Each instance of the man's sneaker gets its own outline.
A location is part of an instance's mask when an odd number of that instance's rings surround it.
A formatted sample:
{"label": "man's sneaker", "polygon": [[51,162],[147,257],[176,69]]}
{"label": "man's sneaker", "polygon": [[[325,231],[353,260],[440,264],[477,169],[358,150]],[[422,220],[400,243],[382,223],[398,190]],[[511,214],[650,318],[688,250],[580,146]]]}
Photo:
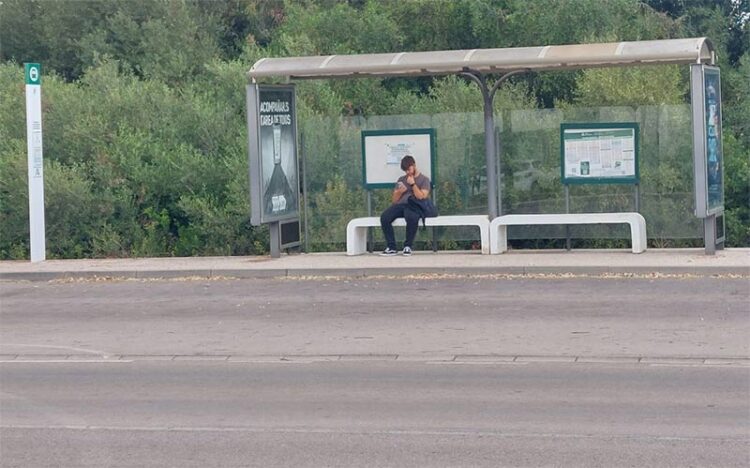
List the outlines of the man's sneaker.
{"label": "man's sneaker", "polygon": [[404,256],[408,256],[412,255],[412,250],[410,247],[406,246],[403,250],[402,253]]}
{"label": "man's sneaker", "polygon": [[379,254],[382,256],[396,256],[398,252],[395,249],[387,248]]}

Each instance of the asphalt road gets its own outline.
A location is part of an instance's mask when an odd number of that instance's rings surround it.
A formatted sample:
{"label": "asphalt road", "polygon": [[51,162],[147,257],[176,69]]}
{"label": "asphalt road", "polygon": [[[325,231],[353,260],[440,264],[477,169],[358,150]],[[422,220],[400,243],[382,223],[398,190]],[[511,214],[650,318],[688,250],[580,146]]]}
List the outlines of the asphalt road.
{"label": "asphalt road", "polygon": [[440,280],[429,279],[363,280],[271,280],[30,283],[0,283],[0,354],[8,355],[89,353],[95,356],[130,355],[187,355],[198,354],[240,356],[379,354],[430,356],[476,355],[615,356],[750,357],[750,283],[747,278],[547,278],[543,279],[467,278]]}
{"label": "asphalt road", "polygon": [[[64,283],[0,283],[0,467],[280,466],[750,466],[750,317],[747,278],[435,278],[409,279],[68,282]],[[335,362],[306,362],[330,358]]]}
{"label": "asphalt road", "polygon": [[538,363],[498,365],[473,365],[410,363],[333,363],[287,364],[162,362],[78,363],[7,363],[0,365],[2,418],[0,430],[3,467],[214,466],[651,466],[740,467],[750,464],[750,368]]}

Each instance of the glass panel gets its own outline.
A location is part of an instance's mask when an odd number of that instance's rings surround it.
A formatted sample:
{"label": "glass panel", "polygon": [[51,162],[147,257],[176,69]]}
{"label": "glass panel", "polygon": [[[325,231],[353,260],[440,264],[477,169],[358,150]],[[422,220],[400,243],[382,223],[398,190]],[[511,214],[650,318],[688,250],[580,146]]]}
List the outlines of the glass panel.
{"label": "glass panel", "polygon": [[[640,127],[640,211],[646,219],[649,239],[663,240],[663,246],[677,239],[699,239],[702,235],[702,224],[693,214],[692,145],[689,104],[633,107],[611,107],[519,110],[499,112],[495,119],[502,165],[501,186],[503,214],[538,213],[565,213],[564,188],[560,182],[560,124],[578,122],[602,123],[613,122],[637,122]],[[306,164],[309,245],[312,250],[343,250],[346,224],[352,217],[367,216],[367,194],[362,187],[362,163],[361,130],[434,128],[436,132],[437,160],[434,194],[441,214],[481,214],[487,211],[487,195],[483,123],[483,113],[416,114],[344,118],[307,117],[300,120],[302,149]],[[570,212],[635,211],[636,203],[634,185],[578,185],[570,187]],[[473,228],[438,228],[440,248],[474,248],[479,235]],[[574,239],[629,239],[627,226],[572,226],[569,231]],[[509,228],[510,240],[565,239],[565,228],[556,226],[517,227]],[[372,195],[372,216],[377,216],[390,204],[390,190],[373,190]],[[431,231],[420,229],[417,240],[426,248],[431,238]],[[382,242],[380,229],[372,229],[375,241]],[[401,239],[404,232],[397,230],[397,238]],[[590,246],[601,246],[592,240]]]}

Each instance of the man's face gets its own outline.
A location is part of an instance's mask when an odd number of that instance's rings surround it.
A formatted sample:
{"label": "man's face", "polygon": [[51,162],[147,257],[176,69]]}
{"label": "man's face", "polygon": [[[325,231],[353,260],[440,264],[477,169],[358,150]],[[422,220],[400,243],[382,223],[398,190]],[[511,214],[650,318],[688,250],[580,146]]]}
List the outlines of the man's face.
{"label": "man's face", "polygon": [[414,175],[416,171],[416,166],[414,165],[412,165],[407,168],[406,173],[407,176],[412,176]]}

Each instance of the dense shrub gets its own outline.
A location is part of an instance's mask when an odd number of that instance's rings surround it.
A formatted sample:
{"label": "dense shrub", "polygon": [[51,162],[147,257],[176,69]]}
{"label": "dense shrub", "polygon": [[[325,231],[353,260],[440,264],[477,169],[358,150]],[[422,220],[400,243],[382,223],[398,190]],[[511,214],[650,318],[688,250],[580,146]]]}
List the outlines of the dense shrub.
{"label": "dense shrub", "polygon": [[[750,64],[747,2],[734,0],[682,2],[612,0],[506,1],[288,0],[214,2],[203,0],[101,0],[85,2],[46,2],[31,0],[4,0],[0,4],[0,259],[28,258],[28,206],[24,106],[23,61],[42,62],[46,216],[48,255],[55,258],[141,256],[262,254],[267,251],[267,230],[250,226],[245,111],[246,72],[259,57],[272,56],[500,47],[709,35],[716,45],[723,78],[727,243],[731,246],[750,246]],[[559,177],[559,121],[639,121],[643,132],[642,209],[659,245],[681,245],[679,238],[699,237],[698,221],[692,216],[692,180],[685,66],[530,74],[512,79],[498,91],[495,110],[502,147],[502,203],[506,212],[562,210],[563,200]],[[363,129],[429,127],[438,129],[438,202],[443,213],[486,211],[486,196],[481,97],[475,85],[455,76],[415,78],[303,81],[297,87],[301,149],[307,168],[303,205],[308,214],[306,245],[315,250],[340,249],[346,220],[365,213],[365,193],[361,187],[360,133]],[[627,188],[582,187],[575,192],[574,208],[626,209],[633,200]],[[532,181],[518,179],[531,158],[540,165]],[[388,204],[387,190],[372,193],[374,211]],[[452,233],[445,246],[461,246],[462,233]]]}

